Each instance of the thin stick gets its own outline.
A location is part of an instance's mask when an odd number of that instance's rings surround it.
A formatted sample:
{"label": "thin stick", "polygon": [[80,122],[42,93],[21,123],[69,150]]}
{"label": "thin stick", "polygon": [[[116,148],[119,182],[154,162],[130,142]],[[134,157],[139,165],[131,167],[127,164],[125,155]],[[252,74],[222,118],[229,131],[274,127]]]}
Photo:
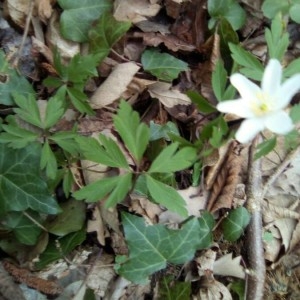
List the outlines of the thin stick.
{"label": "thin stick", "polygon": [[246,237],[248,257],[250,270],[247,280],[246,295],[246,300],[259,300],[263,298],[265,275],[266,268],[265,265],[262,237],[262,214],[261,210],[262,196],[262,184],[261,163],[261,159],[254,160],[255,147],[260,143],[262,137],[258,136],[257,137],[252,144],[249,153],[249,168],[247,190],[247,207],[251,215],[250,223],[247,229]]}
{"label": "thin stick", "polygon": [[34,5],[34,0],[30,0],[30,2],[28,8],[28,14],[27,14],[25,27],[22,39],[21,44],[19,48],[16,56],[14,61],[14,65],[18,66],[18,62],[22,54],[23,49],[25,44],[26,39],[28,35],[30,24],[32,16]]}

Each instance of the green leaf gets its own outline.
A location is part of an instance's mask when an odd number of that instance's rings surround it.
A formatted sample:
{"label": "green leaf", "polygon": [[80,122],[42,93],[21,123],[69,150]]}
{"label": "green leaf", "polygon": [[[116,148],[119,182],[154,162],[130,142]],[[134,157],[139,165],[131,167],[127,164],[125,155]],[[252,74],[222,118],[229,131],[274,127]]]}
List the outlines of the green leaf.
{"label": "green leaf", "polygon": [[57,163],[56,158],[48,142],[49,141],[46,141],[43,146],[42,148],[40,164],[40,168],[43,170],[44,169],[46,170],[46,174],[50,179],[54,179],[56,177],[57,171]]}
{"label": "green leaf", "polygon": [[103,13],[93,28],[90,29],[89,34],[90,48],[91,52],[99,56],[100,61],[106,57],[109,53],[112,46],[130,29],[131,23],[129,22],[120,22],[115,19],[110,13]]}
{"label": "green leaf", "polygon": [[289,9],[289,1],[287,0],[265,0],[261,8],[262,10],[262,11],[267,18],[272,19],[276,16],[278,12],[282,12],[283,15],[287,14]]}
{"label": "green leaf", "polygon": [[[39,236],[41,233],[41,228],[39,227],[22,212],[11,212],[6,214],[5,218],[2,222],[6,227],[12,229],[15,236],[20,243],[27,245],[35,245]],[[41,220],[40,216],[36,213],[32,211],[26,213],[36,221],[36,222],[40,222]]]}
{"label": "green leaf", "polygon": [[156,141],[162,139],[166,139],[164,140],[170,141],[169,134],[171,133],[175,135],[180,135],[177,127],[175,123],[169,121],[165,124],[163,125],[157,124],[152,121],[150,121],[150,136],[149,141]]}
{"label": "green leaf", "polygon": [[113,161],[117,164],[119,168],[123,168],[129,170],[130,168],[126,159],[124,155],[117,144],[114,140],[100,133],[99,138],[101,144],[104,148],[111,159]]}
{"label": "green leaf", "polygon": [[0,82],[0,104],[7,105],[14,105],[14,100],[12,94],[17,92],[18,94],[23,96],[27,98],[30,95],[35,95],[35,92],[31,85],[24,76],[22,76],[14,69],[10,66],[6,59],[4,52],[0,50],[0,74],[6,79]]}
{"label": "green leaf", "polygon": [[258,151],[255,154],[254,158],[257,159],[268,154],[270,152],[275,148],[277,141],[277,140],[276,136],[275,136],[271,138],[266,140],[258,145],[257,148]]}
{"label": "green leaf", "polygon": [[111,1],[107,0],[86,0],[82,1],[64,0],[58,0],[59,5],[63,8],[63,12],[60,19],[61,29],[63,36],[67,39],[78,42],[87,42],[88,38],[88,30],[93,22],[98,19],[101,14],[106,11],[110,10],[112,5]]}
{"label": "green leaf", "polygon": [[295,123],[296,123],[300,121],[300,104],[295,104],[297,105],[293,105],[291,109],[289,114],[294,124]]}
{"label": "green leaf", "polygon": [[39,135],[38,134],[22,128],[16,123],[15,118],[15,117],[11,115],[12,116],[8,116],[6,120],[10,123],[6,125],[2,123],[2,129],[6,132],[2,132],[0,135],[0,143],[4,143],[8,145],[8,146],[16,149],[20,149],[25,147],[31,143],[37,140]]}
{"label": "green leaf", "polygon": [[31,209],[42,213],[51,214],[56,214],[60,212],[60,209],[55,199],[49,193],[46,182],[41,179],[40,172],[40,159],[41,149],[40,145],[36,143],[32,143],[32,144],[23,149],[17,150],[11,149],[6,145],[0,144],[0,150],[2,159],[0,161],[0,188],[1,186],[0,209],[1,212],[14,211],[22,211],[31,208]]}
{"label": "green leaf", "polygon": [[71,132],[67,132],[59,131],[61,132],[57,132],[48,138],[50,140],[54,141],[60,147],[64,150],[75,156],[79,151],[78,143],[77,143],[75,139],[78,135],[79,134]]}
{"label": "green leaf", "polygon": [[238,207],[237,209],[231,210],[227,218],[224,219],[222,223],[223,233],[226,240],[233,242],[239,239],[242,234],[243,234],[244,230],[249,223],[251,217],[249,213],[246,208],[242,207]]}
{"label": "green leaf", "polygon": [[159,181],[148,175],[144,175],[146,176],[146,182],[148,190],[152,198],[158,203],[164,206],[168,209],[173,212],[175,212],[184,217],[187,217],[187,213],[186,204],[185,202],[178,192],[173,188]]}
{"label": "green leaf", "polygon": [[145,124],[140,122],[140,118],[137,112],[133,111],[132,107],[126,101],[122,100],[119,107],[118,112],[113,118],[115,127],[125,144],[125,145],[138,164],[141,160],[149,142],[150,132],[149,128]]}
{"label": "green leaf", "polygon": [[296,4],[292,5],[289,11],[290,16],[293,21],[299,24],[300,22],[300,4]]}
{"label": "green leaf", "polygon": [[236,45],[229,42],[229,46],[232,53],[232,57],[237,63],[243,67],[243,68],[240,69],[241,74],[242,73],[246,76],[255,80],[259,81],[263,78],[262,77],[264,71],[264,67],[263,66],[257,58],[249,52],[243,49],[240,45]]}
{"label": "green leaf", "polygon": [[211,231],[212,227],[209,226],[211,216],[206,215],[200,223],[198,219],[193,218],[188,221],[178,230],[167,229],[164,225],[146,225],[144,219],[127,213],[122,213],[122,223],[124,228],[125,236],[129,249],[129,259],[118,268],[118,273],[129,280],[135,283],[145,283],[149,275],[166,267],[167,263],[180,264],[190,261],[193,257],[196,250],[202,249],[210,245],[211,241]]}
{"label": "green leaf", "polygon": [[111,206],[119,202],[123,201],[123,200],[131,188],[132,174],[128,173],[120,176],[109,177],[96,181],[84,187],[77,191],[73,194],[74,198],[78,200],[84,200],[87,202],[94,202],[102,200],[105,196],[110,195],[106,201],[106,206]]}
{"label": "green leaf", "polygon": [[84,224],[86,215],[86,206],[83,202],[79,201],[75,201],[71,199],[71,200],[61,204],[62,213],[61,213],[54,218],[49,219],[44,223],[44,227],[47,228],[48,232],[49,232],[58,236],[64,236],[72,232],[75,232],[81,230]]}
{"label": "green leaf", "polygon": [[245,281],[243,280],[239,280],[232,282],[230,285],[230,290],[234,292],[234,293],[238,295],[238,300],[244,300],[245,298]]}
{"label": "green leaf", "polygon": [[187,95],[191,100],[193,103],[197,105],[198,110],[202,113],[212,113],[217,111],[215,107],[210,104],[207,99],[202,96],[202,95],[195,91],[189,91],[188,90]]}
{"label": "green leaf", "polygon": [[71,101],[74,106],[79,112],[88,114],[89,115],[93,115],[94,113],[93,109],[92,109],[87,101],[87,96],[81,91],[76,88],[68,87],[67,89],[67,93]]}
{"label": "green leaf", "polygon": [[188,69],[188,65],[184,62],[167,53],[161,53],[155,49],[145,50],[142,56],[141,60],[144,70],[149,72],[153,75],[162,80],[170,82],[178,77],[179,73]]}
{"label": "green leaf", "polygon": [[245,22],[246,18],[246,14],[245,12],[239,4],[234,0],[208,0],[207,5],[208,11],[210,15],[212,18],[209,23],[209,29],[212,29],[215,24],[216,24],[217,20],[222,20],[220,19],[225,18],[231,25],[234,30],[237,30],[241,28]]}
{"label": "green leaf", "polygon": [[63,115],[65,111],[64,106],[64,102],[61,97],[58,91],[55,95],[48,100],[47,105],[45,116],[44,127],[46,129],[50,128],[55,125],[58,121]]}
{"label": "green leaf", "polygon": [[[76,139],[79,145],[81,151],[85,158],[92,161],[108,166],[112,167],[129,169],[129,166],[123,154],[117,145],[113,140],[109,138],[105,138],[100,135],[99,139],[106,142],[102,145],[95,139],[90,137],[86,137],[78,136]],[[117,156],[120,155],[120,157]]]}
{"label": "green leaf", "polygon": [[191,283],[189,282],[182,282],[178,281],[173,277],[175,276],[167,275],[169,276],[164,276],[159,282],[159,295],[158,300],[188,300],[190,299],[191,291]]}
{"label": "green leaf", "polygon": [[35,265],[36,268],[40,270],[52,262],[56,261],[64,257],[68,254],[77,246],[82,244],[86,237],[86,229],[84,229],[73,233],[71,233],[61,238],[56,239],[52,238],[48,244],[46,249],[43,253],[39,255],[39,260]]}
{"label": "green leaf", "polygon": [[224,96],[227,80],[227,73],[224,67],[223,62],[219,59],[216,64],[215,67],[215,68],[212,74],[212,85],[214,93],[219,102],[220,101],[224,100]]}
{"label": "green leaf", "polygon": [[269,53],[270,58],[275,58],[281,61],[288,47],[289,43],[289,35],[284,29],[285,25],[283,22],[282,18],[278,15],[272,20],[271,29],[272,30],[266,29],[265,32],[265,36],[268,47]]}
{"label": "green leaf", "polygon": [[15,103],[20,107],[18,108],[14,108],[14,112],[22,119],[26,122],[31,124],[40,128],[44,128],[41,120],[40,113],[35,97],[32,95],[28,95],[26,98],[24,95],[20,95],[16,93],[15,95],[14,93],[14,99]]}
{"label": "green leaf", "polygon": [[179,150],[178,149],[178,143],[173,143],[163,149],[163,150],[156,158],[152,163],[148,173],[168,173],[183,170],[191,166],[196,159],[197,155],[196,149],[191,147],[185,147]]}
{"label": "green leaf", "polygon": [[283,71],[283,76],[286,78],[290,77],[298,73],[299,73],[300,67],[300,58],[298,58],[296,59],[289,63],[289,64]]}

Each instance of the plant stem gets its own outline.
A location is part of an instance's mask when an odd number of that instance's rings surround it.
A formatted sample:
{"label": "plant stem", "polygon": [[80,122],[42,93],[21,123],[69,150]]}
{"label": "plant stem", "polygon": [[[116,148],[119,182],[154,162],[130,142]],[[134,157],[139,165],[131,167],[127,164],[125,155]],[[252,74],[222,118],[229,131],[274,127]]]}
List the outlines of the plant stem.
{"label": "plant stem", "polygon": [[262,184],[261,163],[261,159],[254,160],[255,147],[261,142],[261,138],[259,135],[253,142],[250,148],[249,155],[249,160],[248,169],[249,167],[247,190],[247,208],[251,214],[251,218],[250,223],[247,229],[246,238],[248,256],[250,272],[248,276],[246,291],[246,300],[259,300],[263,298],[265,275],[266,268],[265,265],[262,237],[262,218],[261,205],[263,197]]}

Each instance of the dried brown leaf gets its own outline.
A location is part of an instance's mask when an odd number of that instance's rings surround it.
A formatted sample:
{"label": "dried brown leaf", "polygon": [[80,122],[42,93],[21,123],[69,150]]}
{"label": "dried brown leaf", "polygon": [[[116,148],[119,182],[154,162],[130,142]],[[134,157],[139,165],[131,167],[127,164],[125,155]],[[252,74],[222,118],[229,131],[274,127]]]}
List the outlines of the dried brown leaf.
{"label": "dried brown leaf", "polygon": [[242,159],[240,155],[241,148],[238,144],[232,143],[229,149],[227,156],[224,163],[221,168],[212,187],[211,193],[208,202],[207,210],[214,212],[221,208],[231,208],[236,187],[240,180],[240,174],[242,166]]}
{"label": "dried brown leaf", "polygon": [[148,0],[117,0],[115,1],[114,2],[114,16],[116,20],[121,21],[129,21],[133,23],[137,23],[147,19],[146,17],[152,17],[156,15],[159,11],[161,7],[158,3],[158,1],[153,1],[149,2]]}
{"label": "dried brown leaf", "polygon": [[182,105],[190,105],[191,101],[189,97],[185,94],[184,94],[177,90],[173,89],[171,84],[163,82],[157,82],[155,83],[150,85],[149,88],[149,92],[151,96],[151,97],[156,98],[164,105],[169,108],[173,107],[173,106],[181,104]]}
{"label": "dried brown leaf", "polygon": [[132,80],[135,74],[136,74],[140,67],[133,62],[126,62],[128,63],[118,64],[109,76],[99,87],[90,99],[91,105],[94,109],[98,109],[111,104],[115,101],[120,98],[122,94],[126,91],[129,84]]}

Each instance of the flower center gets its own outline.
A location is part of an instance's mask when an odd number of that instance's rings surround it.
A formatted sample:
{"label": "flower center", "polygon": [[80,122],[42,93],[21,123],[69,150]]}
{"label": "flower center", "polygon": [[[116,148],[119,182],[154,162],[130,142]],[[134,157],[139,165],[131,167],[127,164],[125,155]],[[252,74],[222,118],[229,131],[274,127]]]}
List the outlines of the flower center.
{"label": "flower center", "polygon": [[272,106],[273,99],[268,94],[261,92],[260,92],[256,94],[256,98],[253,102],[251,108],[255,115],[258,116],[263,116],[270,112],[272,109],[273,104]]}

